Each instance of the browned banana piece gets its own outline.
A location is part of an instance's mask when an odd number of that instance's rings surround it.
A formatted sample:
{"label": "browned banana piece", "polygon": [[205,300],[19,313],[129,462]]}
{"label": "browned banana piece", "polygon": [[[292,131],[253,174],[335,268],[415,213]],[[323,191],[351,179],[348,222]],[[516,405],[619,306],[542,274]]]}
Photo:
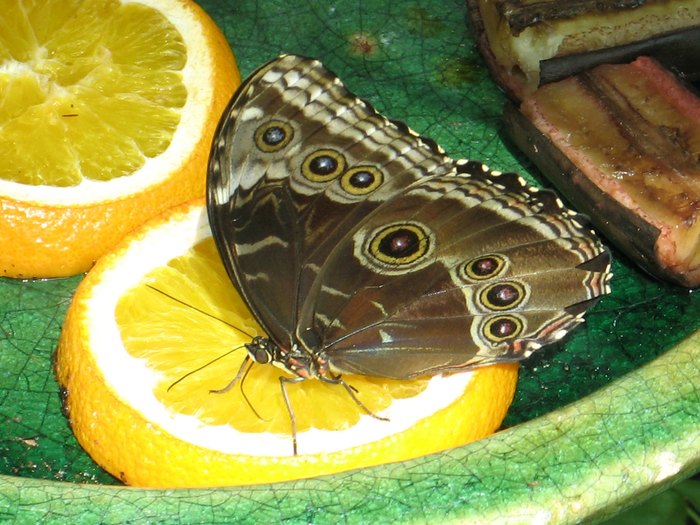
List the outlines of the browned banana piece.
{"label": "browned banana piece", "polygon": [[510,96],[518,100],[542,84],[557,80],[603,63],[624,63],[642,55],[653,57],[671,69],[679,71],[692,80],[700,78],[700,1],[696,0],[467,0],[470,15],[480,49],[495,79]]}
{"label": "browned banana piece", "polygon": [[700,286],[700,98],[687,88],[670,72],[650,58],[641,57],[630,64],[601,66],[561,81],[543,86],[523,100],[519,108],[511,105],[505,112],[506,128],[516,144],[575,206],[590,217],[595,226],[632,259],[655,276],[689,287]]}

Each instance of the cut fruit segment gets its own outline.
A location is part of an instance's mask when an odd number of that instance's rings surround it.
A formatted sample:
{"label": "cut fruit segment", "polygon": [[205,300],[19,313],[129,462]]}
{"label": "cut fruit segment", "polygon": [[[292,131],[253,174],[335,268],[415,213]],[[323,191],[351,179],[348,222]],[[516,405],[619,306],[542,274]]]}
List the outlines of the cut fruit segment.
{"label": "cut fruit segment", "polygon": [[604,2],[597,0],[466,0],[480,49],[498,83],[510,94],[518,100],[542,84],[557,80],[603,63],[628,62],[641,55],[653,56],[668,66],[700,78],[700,4],[695,0],[612,0]]}
{"label": "cut fruit segment", "polygon": [[203,201],[195,201],[150,221],[97,263],[80,285],[65,321],[55,360],[57,378],[65,393],[65,406],[78,441],[102,467],[128,484],[143,486],[212,486],[271,482],[313,476],[411,458],[451,448],[487,436],[498,428],[512,399],[517,377],[517,364],[499,364],[468,372],[411,381],[384,380],[362,376],[343,376],[368,408],[389,421],[380,421],[365,414],[342,387],[311,380],[286,386],[297,423],[299,455],[293,456],[289,415],[282,400],[279,378],[283,372],[271,366],[255,364],[243,381],[223,394],[210,392],[227,386],[237,374],[246,353],[242,345],[261,332],[231,284],[213,246]]}
{"label": "cut fruit segment", "polygon": [[641,57],[629,65],[600,65],[591,71],[542,87],[524,100],[519,110],[511,107],[506,112],[507,127],[515,142],[578,209],[589,215],[595,226],[642,267],[658,277],[691,287],[700,285],[700,118],[700,99],[682,85],[674,75],[649,58]]}
{"label": "cut fruit segment", "polygon": [[0,254],[0,275],[16,277],[68,276],[85,270],[129,230],[171,206],[204,194],[206,167],[211,140],[222,111],[240,81],[232,51],[214,22],[191,0],[145,0],[137,2],[106,0],[10,0],[0,20],[0,155],[4,160],[0,169],[0,240],[7,249]]}

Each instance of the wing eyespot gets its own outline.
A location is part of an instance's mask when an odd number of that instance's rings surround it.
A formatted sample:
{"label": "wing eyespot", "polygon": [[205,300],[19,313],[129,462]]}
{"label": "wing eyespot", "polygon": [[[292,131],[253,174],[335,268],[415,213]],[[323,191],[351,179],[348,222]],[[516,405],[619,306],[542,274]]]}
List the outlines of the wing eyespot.
{"label": "wing eyespot", "polygon": [[506,270],[507,264],[507,259],[503,256],[499,254],[488,254],[470,260],[465,263],[462,268],[463,275],[470,280],[475,281],[482,281],[491,279],[500,276]]}
{"label": "wing eyespot", "polygon": [[403,266],[412,264],[426,255],[431,249],[431,238],[423,226],[415,223],[399,223],[387,226],[381,229],[374,235],[369,244],[369,252],[377,261],[394,266]]}
{"label": "wing eyespot", "polygon": [[271,120],[258,127],[254,135],[255,144],[257,148],[266,153],[270,153],[279,151],[286,147],[292,139],[294,135],[294,131],[291,125],[286,122],[279,120]]}
{"label": "wing eyespot", "polygon": [[335,179],[345,171],[346,163],[345,157],[337,151],[332,149],[320,149],[308,155],[302,163],[301,170],[303,176],[308,180],[321,183],[331,181]]}
{"label": "wing eyespot", "polygon": [[373,166],[365,165],[360,165],[347,170],[341,177],[340,183],[343,190],[350,194],[359,196],[368,194],[376,190],[384,182],[384,176],[381,170]]}
{"label": "wing eyespot", "polygon": [[516,281],[506,281],[492,284],[483,288],[479,294],[480,305],[492,311],[500,311],[511,310],[523,304],[526,300],[528,296],[526,288],[524,285]]}
{"label": "wing eyespot", "polygon": [[485,339],[493,344],[497,344],[514,339],[522,333],[524,329],[524,323],[519,317],[512,315],[497,315],[486,320],[482,327],[482,334]]}

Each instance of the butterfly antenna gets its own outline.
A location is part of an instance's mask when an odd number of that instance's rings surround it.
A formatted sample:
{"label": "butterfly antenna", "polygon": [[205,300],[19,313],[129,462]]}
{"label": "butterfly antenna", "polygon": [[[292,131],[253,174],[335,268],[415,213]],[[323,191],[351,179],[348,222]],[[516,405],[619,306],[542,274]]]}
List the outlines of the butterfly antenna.
{"label": "butterfly antenna", "polygon": [[255,335],[249,333],[242,329],[228,322],[223,319],[190,304],[150,284],[146,283],[146,286],[151,289],[176,302],[212,319],[216,320],[252,339]]}
{"label": "butterfly antenna", "polygon": [[[232,353],[241,349],[244,348],[244,345],[240,345],[235,347],[227,352],[209,361],[195,369],[190,371],[182,376],[170,385],[167,389],[168,392],[178,384],[190,376],[196,373],[218,361],[226,357]],[[250,359],[247,355],[245,359]],[[246,362],[244,359],[244,363]]]}

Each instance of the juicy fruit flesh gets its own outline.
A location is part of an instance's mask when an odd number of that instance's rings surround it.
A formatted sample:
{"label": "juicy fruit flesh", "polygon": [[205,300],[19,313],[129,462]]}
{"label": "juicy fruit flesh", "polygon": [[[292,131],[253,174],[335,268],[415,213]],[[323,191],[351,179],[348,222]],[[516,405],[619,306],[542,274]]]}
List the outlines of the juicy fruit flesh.
{"label": "juicy fruit flesh", "polygon": [[161,154],[169,145],[180,118],[179,108],[184,106],[188,94],[180,77],[188,56],[182,37],[167,19],[155,9],[139,4],[122,4],[113,0],[8,0],[0,20],[0,156],[4,161],[0,167],[0,178],[24,184],[62,186],[77,185],[84,179],[107,180],[134,173],[150,158]]}
{"label": "juicy fruit flesh", "polygon": [[[243,381],[224,393],[211,393],[227,386],[236,375],[246,354],[243,344],[249,342],[252,336],[263,333],[253,320],[229,281],[215,248],[210,238],[198,244],[191,252],[173,260],[167,267],[157,269],[148,276],[145,282],[123,295],[117,306],[116,316],[125,348],[135,357],[147,360],[148,366],[160,374],[155,394],[159,401],[175,412],[195,416],[208,425],[226,424],[245,432],[267,432],[290,434],[290,419],[280,391],[279,378],[284,372],[273,366],[255,364]],[[341,386],[328,384],[314,379],[286,386],[299,433],[312,428],[338,430],[354,425],[364,413]],[[397,399],[415,396],[427,386],[428,380],[398,381],[360,376],[343,376],[358,391],[357,396],[374,414],[380,412]]]}

